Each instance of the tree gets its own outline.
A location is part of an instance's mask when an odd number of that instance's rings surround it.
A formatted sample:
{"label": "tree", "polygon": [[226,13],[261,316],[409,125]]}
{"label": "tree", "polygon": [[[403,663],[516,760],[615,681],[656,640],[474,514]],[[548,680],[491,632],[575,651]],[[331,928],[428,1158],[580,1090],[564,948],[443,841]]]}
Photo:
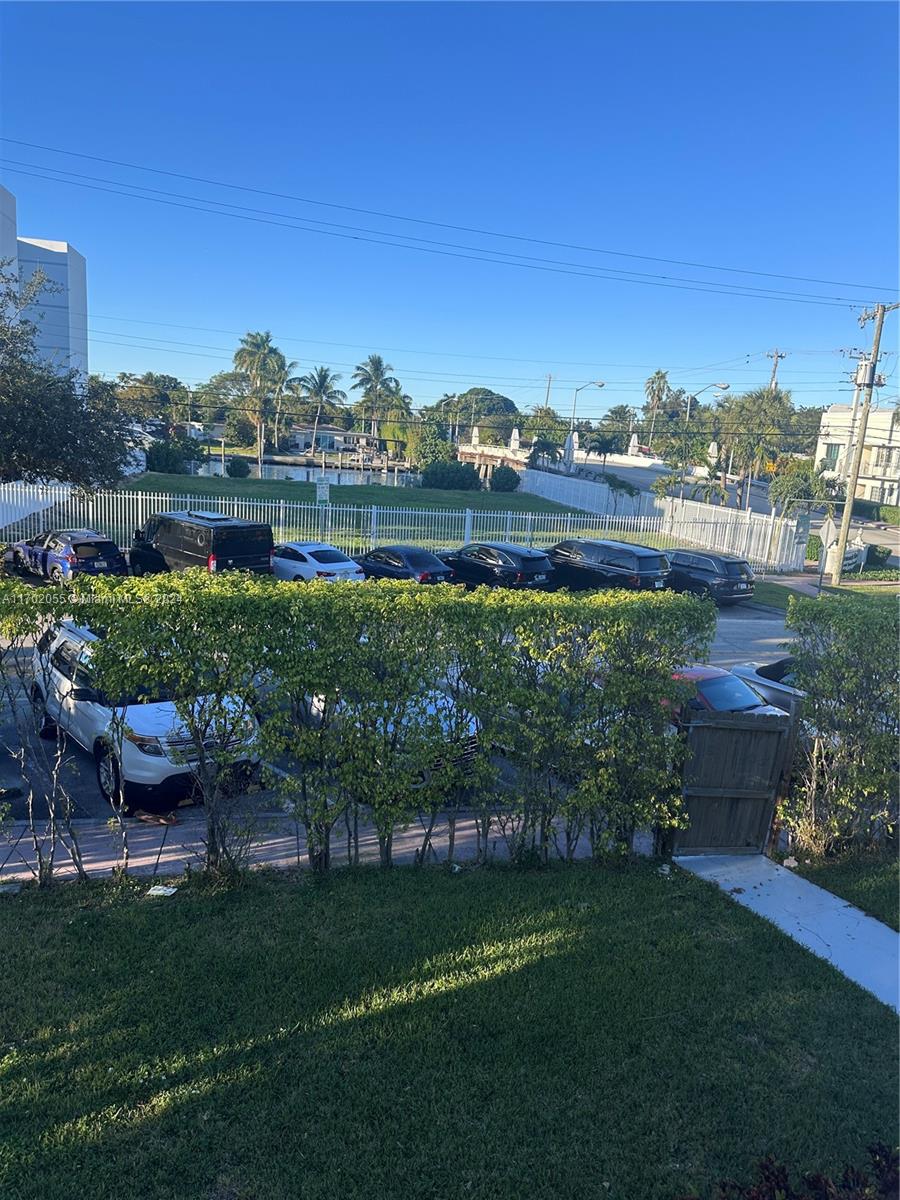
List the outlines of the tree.
{"label": "tree", "polygon": [[654,434],[657,412],[669,392],[668,373],[658,369],[646,380],[644,389],[647,402],[645,406],[645,413],[649,410],[650,420],[650,430],[647,444],[651,447]]}
{"label": "tree", "polygon": [[393,450],[396,455],[408,447],[413,427],[413,398],[404,392],[398,383],[388,394],[381,433],[389,453]]}
{"label": "tree", "polygon": [[550,406],[544,405],[537,405],[527,417],[524,426],[524,434],[531,439],[538,439],[551,441],[558,445],[564,442],[568,431],[568,424],[557,411]]}
{"label": "tree", "polygon": [[613,434],[591,433],[587,438],[584,444],[584,449],[587,455],[594,453],[600,457],[605,469],[607,456],[612,453],[621,453],[625,439],[625,435]]}
{"label": "tree", "polygon": [[691,494],[691,499],[699,499],[706,503],[713,504],[724,504],[727,498],[727,493],[725,489],[714,475],[710,474],[707,478],[698,480],[692,485]]}
{"label": "tree", "polygon": [[394,368],[379,355],[373,353],[354,369],[352,377],[355,382],[351,385],[352,389],[361,391],[363,397],[354,408],[361,421],[365,422],[368,413],[371,435],[377,437],[379,433],[379,414],[386,400],[400,389],[399,381],[391,374]]}
{"label": "tree", "polygon": [[471,428],[478,424],[481,441],[487,444],[507,444],[513,429],[521,421],[521,415],[516,405],[510,398],[484,387],[473,387],[457,397],[455,406],[462,422],[469,422],[471,440]]}
{"label": "tree", "polygon": [[229,409],[224,422],[223,435],[229,445],[244,447],[252,445],[256,436],[253,422],[240,409]]}
{"label": "tree", "polygon": [[561,459],[561,451],[556,443],[546,438],[536,438],[533,443],[527,460],[528,466],[534,468],[539,467],[545,463],[555,464]]}
{"label": "tree", "polygon": [[115,385],[120,407],[138,421],[160,420],[169,428],[180,422],[188,421],[192,417],[191,394],[190,389],[176,377],[149,371],[139,375],[122,372],[117,376]]}
{"label": "tree", "polygon": [[315,455],[318,428],[323,409],[336,408],[340,407],[346,399],[346,393],[336,386],[341,377],[324,366],[319,366],[299,378],[298,382],[305,396],[315,403],[316,407],[312,438],[312,451]]}
{"label": "tree", "polygon": [[247,375],[249,383],[248,414],[256,430],[258,464],[261,478],[265,438],[265,427],[270,411],[278,380],[285,366],[284,356],[273,343],[271,332],[249,332],[242,337],[240,344],[234,355],[234,367]]}
{"label": "tree", "polygon": [[75,371],[58,373],[42,362],[36,347],[37,326],[22,315],[25,307],[38,299],[46,285],[39,271],[19,294],[16,276],[0,263],[0,482],[55,479],[85,490],[117,484],[129,465],[133,447],[132,420],[119,404],[114,384],[92,377],[86,380]]}
{"label": "tree", "polygon": [[490,491],[495,492],[503,492],[510,493],[516,491],[521,481],[520,473],[508,466],[501,464],[494,469],[490,478]]}
{"label": "tree", "polygon": [[612,406],[599,421],[596,432],[612,435],[621,439],[623,450],[627,448],[634,422],[635,411],[626,404]]}
{"label": "tree", "polygon": [[166,438],[154,441],[147,450],[146,465],[148,471],[170,474],[188,474],[188,464],[206,461],[207,453],[197,440],[182,433],[175,433]]}
{"label": "tree", "polygon": [[412,451],[413,458],[421,471],[435,462],[451,461],[454,453],[453,447],[447,440],[441,427],[433,422],[429,422],[418,432]]}
{"label": "tree", "polygon": [[245,457],[237,456],[230,458],[225,468],[228,478],[247,478],[250,474],[250,465]]}
{"label": "tree", "polygon": [[776,463],[775,473],[769,485],[768,493],[773,512],[780,508],[780,515],[785,516],[799,508],[809,511],[813,507],[843,498],[845,491],[843,482],[828,476],[823,467],[817,467],[812,458],[804,459],[782,459]]}

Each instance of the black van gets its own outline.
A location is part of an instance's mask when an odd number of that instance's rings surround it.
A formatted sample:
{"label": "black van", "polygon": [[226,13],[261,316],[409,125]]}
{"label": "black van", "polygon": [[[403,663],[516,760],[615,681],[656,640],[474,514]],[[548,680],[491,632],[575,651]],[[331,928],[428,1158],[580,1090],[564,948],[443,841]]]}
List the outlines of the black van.
{"label": "black van", "polygon": [[212,572],[235,569],[268,574],[272,569],[273,534],[270,525],[236,518],[215,512],[187,511],[155,514],[146,521],[142,529],[135,531],[130,554],[131,571],[135,576],[200,567]]}

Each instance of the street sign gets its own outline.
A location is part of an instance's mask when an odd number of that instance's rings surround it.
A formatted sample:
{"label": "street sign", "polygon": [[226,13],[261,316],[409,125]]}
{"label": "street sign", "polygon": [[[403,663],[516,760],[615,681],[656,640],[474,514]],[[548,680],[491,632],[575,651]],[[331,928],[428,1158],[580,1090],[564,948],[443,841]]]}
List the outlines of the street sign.
{"label": "street sign", "polygon": [[320,505],[327,505],[329,502],[329,497],[330,485],[328,481],[318,480],[316,483],[316,502]]}
{"label": "street sign", "polygon": [[838,541],[838,531],[833,521],[829,516],[823,523],[819,532],[819,536],[824,549],[828,549]]}

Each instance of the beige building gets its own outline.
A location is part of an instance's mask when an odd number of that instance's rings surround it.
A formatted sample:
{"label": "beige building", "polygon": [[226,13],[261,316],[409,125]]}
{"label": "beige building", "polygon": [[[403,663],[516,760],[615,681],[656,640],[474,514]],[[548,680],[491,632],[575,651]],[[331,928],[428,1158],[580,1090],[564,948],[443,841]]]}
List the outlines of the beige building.
{"label": "beige building", "polygon": [[[896,420],[897,409],[873,407],[869,415],[856,494],[858,498],[891,504],[900,504],[900,420]],[[859,412],[854,422],[854,411],[851,405],[832,405],[822,415],[815,457],[816,465],[823,464],[828,472],[845,480],[850,472],[854,446],[859,426]]]}

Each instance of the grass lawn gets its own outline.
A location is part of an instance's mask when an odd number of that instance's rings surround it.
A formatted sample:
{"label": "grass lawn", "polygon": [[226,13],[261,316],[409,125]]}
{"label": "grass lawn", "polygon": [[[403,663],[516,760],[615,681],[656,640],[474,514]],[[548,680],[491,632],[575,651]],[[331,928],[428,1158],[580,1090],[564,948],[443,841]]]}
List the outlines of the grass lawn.
{"label": "grass lawn", "polygon": [[[342,504],[427,509],[464,509],[521,512],[559,512],[572,511],[559,504],[525,493],[501,493],[394,487],[375,485],[331,486],[330,497],[331,503]],[[208,495],[248,497],[315,502],[315,484],[275,480],[237,479],[147,473],[125,485],[128,490],[133,490],[203,496]]]}
{"label": "grass lawn", "polygon": [[308,1200],[407,1198],[668,1200],[731,1175],[747,1181],[755,1161],[769,1151],[809,1171],[864,1161],[866,1144],[895,1137],[897,1024],[888,1009],[725,896],[677,870],[665,878],[649,863],[626,871],[581,867],[530,873],[508,870],[344,872],[327,879],[255,876],[240,891],[214,892],[186,883],[173,899],[153,901],[109,884],[0,898],[0,929],[10,954],[0,1001],[0,1194],[9,1199]]}
{"label": "grass lawn", "polygon": [[[803,593],[794,588],[767,580],[756,580],[753,601],[775,608],[786,610],[790,596],[805,597]],[[887,585],[870,584],[864,585],[842,586],[838,589],[823,584],[822,595],[849,594],[866,596],[871,595],[885,596],[896,595],[900,589]],[[816,580],[811,576],[811,582]]]}
{"label": "grass lawn", "polygon": [[801,857],[798,872],[817,885],[845,899],[864,911],[900,931],[900,864],[896,854],[854,854],[832,859],[817,859],[806,865]]}

